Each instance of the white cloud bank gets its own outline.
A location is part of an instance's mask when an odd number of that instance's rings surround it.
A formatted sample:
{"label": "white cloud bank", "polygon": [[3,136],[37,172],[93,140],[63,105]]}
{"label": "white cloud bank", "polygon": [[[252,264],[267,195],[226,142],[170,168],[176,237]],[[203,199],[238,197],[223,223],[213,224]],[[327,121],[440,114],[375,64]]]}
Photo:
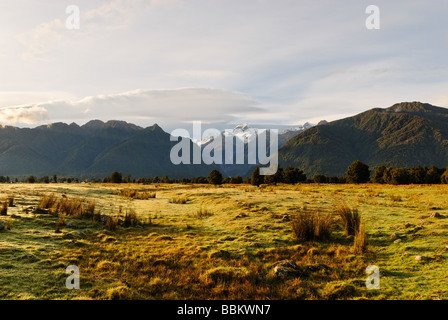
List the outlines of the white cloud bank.
{"label": "white cloud bank", "polygon": [[116,94],[92,96],[77,100],[62,100],[43,103],[27,107],[13,107],[1,109],[0,122],[4,124],[14,124],[18,123],[31,124],[41,124],[45,122],[75,122],[81,124],[93,119],[106,120],[123,120],[144,126],[148,126],[157,123],[165,128],[172,128],[184,123],[195,121],[212,124],[225,124],[239,119],[248,115],[269,117],[267,111],[254,99],[248,95],[242,93],[223,90],[202,88],[181,88],[179,89],[151,90],[137,90]]}
{"label": "white cloud bank", "polygon": [[30,125],[38,123],[49,119],[49,115],[47,109],[41,106],[32,106],[30,107],[24,107],[8,108],[0,109],[0,123],[7,125],[24,124]]}

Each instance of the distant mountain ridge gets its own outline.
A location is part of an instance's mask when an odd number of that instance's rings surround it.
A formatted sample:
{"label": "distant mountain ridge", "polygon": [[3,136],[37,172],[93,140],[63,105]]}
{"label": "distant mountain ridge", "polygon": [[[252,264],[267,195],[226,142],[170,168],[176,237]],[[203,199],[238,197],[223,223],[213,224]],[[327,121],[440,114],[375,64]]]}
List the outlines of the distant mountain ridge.
{"label": "distant mountain ridge", "polygon": [[316,174],[335,175],[344,175],[347,168],[354,160],[359,160],[369,165],[372,169],[381,165],[397,167],[408,167],[430,165],[444,167],[448,165],[448,109],[434,106],[426,103],[416,102],[402,102],[385,109],[375,108],[354,116],[318,125],[307,130],[294,137],[279,149],[279,161],[282,166],[293,165],[301,168],[310,177]]}
{"label": "distant mountain ridge", "polygon": [[[75,124],[56,123],[32,128],[20,128],[9,126],[0,126],[0,175],[14,177],[21,177],[33,174],[38,176],[53,175],[87,177],[104,177],[115,171],[119,171],[125,174],[130,174],[135,177],[146,176],[194,177],[207,174],[215,167],[203,165],[186,165],[176,166],[170,162],[170,149],[178,142],[170,140],[170,135],[164,131],[156,124],[148,128],[144,128],[122,121],[112,121],[104,122],[97,120],[93,120],[82,126]],[[191,148],[199,148],[195,144],[191,142]]]}

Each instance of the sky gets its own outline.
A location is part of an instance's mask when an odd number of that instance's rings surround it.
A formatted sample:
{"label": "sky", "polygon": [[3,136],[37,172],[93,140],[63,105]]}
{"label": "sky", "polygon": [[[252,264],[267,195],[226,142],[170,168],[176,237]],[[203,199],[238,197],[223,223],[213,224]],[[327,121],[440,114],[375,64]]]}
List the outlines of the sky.
{"label": "sky", "polygon": [[[219,129],[230,128],[236,124],[279,125],[293,127],[307,122],[330,121],[354,115],[375,107],[386,108],[398,102],[419,101],[448,108],[448,1],[422,1],[298,0],[74,0],[69,2],[58,0],[17,0],[0,2],[0,124],[29,127],[56,122],[84,124],[90,120],[122,120],[146,127],[156,123],[166,130],[190,127],[193,120]],[[366,8],[372,4],[378,6],[380,29],[369,30],[366,26]],[[70,29],[72,13],[65,10],[72,4],[79,8],[79,29]]]}

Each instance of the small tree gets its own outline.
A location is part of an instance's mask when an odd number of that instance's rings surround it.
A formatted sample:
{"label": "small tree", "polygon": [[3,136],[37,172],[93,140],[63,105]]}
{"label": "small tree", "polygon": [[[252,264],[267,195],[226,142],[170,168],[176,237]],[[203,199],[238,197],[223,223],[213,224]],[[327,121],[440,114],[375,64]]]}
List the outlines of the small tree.
{"label": "small tree", "polygon": [[374,184],[375,183],[381,184],[385,183],[384,178],[384,172],[386,171],[386,167],[384,166],[379,166],[375,171],[372,179]]}
{"label": "small tree", "polygon": [[223,179],[222,175],[218,170],[214,169],[209,174],[207,178],[208,183],[211,184],[216,185],[220,185],[223,183]]}
{"label": "small tree", "polygon": [[36,181],[36,177],[32,175],[28,177],[26,181],[28,183],[35,183]]}
{"label": "small tree", "polygon": [[441,183],[446,184],[448,184],[448,167],[444,172],[441,177]]}
{"label": "small tree", "polygon": [[287,166],[284,172],[284,182],[288,184],[295,184],[299,182],[303,182],[306,181],[306,176],[303,171],[297,168],[291,167],[293,166]]}
{"label": "small tree", "polygon": [[360,160],[355,160],[348,168],[346,174],[348,183],[365,183],[369,181],[370,179],[370,174],[369,167],[365,164],[359,161]]}
{"label": "small tree", "polygon": [[254,185],[258,186],[264,182],[264,177],[260,175],[260,168],[258,167],[256,168],[255,168],[252,174],[251,179],[251,184]]}
{"label": "small tree", "polygon": [[231,177],[229,182],[232,184],[239,184],[243,183],[243,178],[241,176],[237,175],[233,177]]}
{"label": "small tree", "polygon": [[276,173],[272,175],[265,175],[264,178],[264,183],[267,184],[275,185],[278,183],[282,183],[284,180],[284,174],[283,169],[279,167]]}
{"label": "small tree", "polygon": [[116,171],[112,173],[110,177],[110,182],[113,183],[122,183],[122,174],[120,172],[116,172]]}

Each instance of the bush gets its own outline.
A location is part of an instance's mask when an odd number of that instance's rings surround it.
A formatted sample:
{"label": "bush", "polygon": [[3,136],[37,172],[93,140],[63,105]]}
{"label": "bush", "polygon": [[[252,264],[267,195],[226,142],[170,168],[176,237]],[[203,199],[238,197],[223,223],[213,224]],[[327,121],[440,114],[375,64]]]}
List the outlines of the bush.
{"label": "bush", "polygon": [[292,222],[292,227],[295,238],[299,241],[313,241],[326,240],[330,238],[332,230],[331,224],[332,220],[332,216],[329,214],[324,214],[317,211],[311,211],[307,210],[298,213],[293,217]]}
{"label": "bush", "polygon": [[122,183],[122,174],[120,172],[116,172],[116,171],[112,173],[110,177],[110,183]]}
{"label": "bush", "polygon": [[346,236],[353,235],[354,237],[355,233],[359,230],[359,228],[361,221],[361,217],[357,209],[350,209],[348,206],[344,205],[340,205],[336,207],[335,211],[336,215],[338,215],[342,221]]}
{"label": "bush", "polygon": [[260,168],[258,167],[256,168],[255,168],[252,174],[250,183],[253,185],[258,186],[264,183],[264,176],[261,176],[260,173]]}
{"label": "bush", "polygon": [[370,174],[369,167],[365,164],[361,162],[358,160],[356,160],[349,166],[346,173],[348,183],[365,183],[369,181],[370,179]]}
{"label": "bush", "polygon": [[208,183],[211,184],[216,185],[220,185],[223,183],[223,179],[222,175],[218,170],[214,169],[209,174],[207,178]]}

